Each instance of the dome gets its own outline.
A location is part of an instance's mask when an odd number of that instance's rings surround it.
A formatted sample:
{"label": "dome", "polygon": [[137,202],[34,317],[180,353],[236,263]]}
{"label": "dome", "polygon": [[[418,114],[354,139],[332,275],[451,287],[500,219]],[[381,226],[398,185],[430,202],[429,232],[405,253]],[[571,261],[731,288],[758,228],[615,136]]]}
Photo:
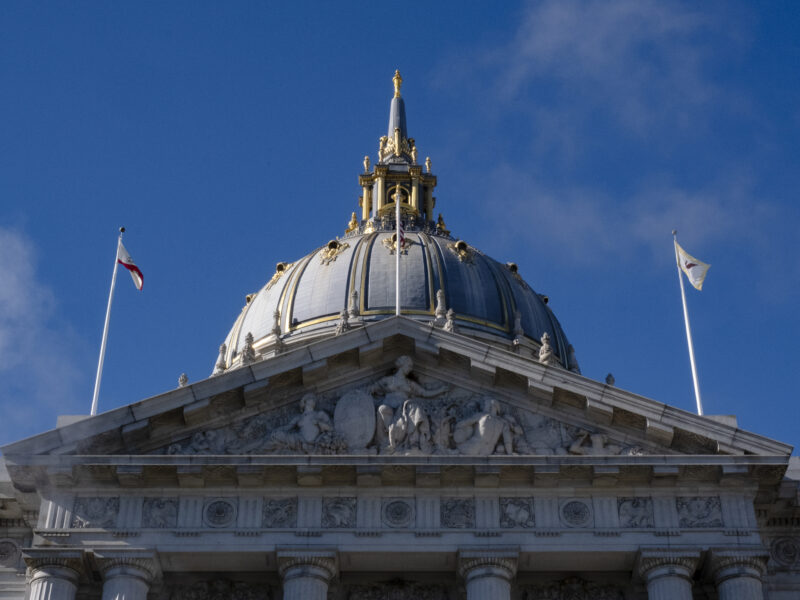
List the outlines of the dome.
{"label": "dome", "polygon": [[390,105],[389,132],[379,140],[378,161],[371,171],[369,157],[364,156],[364,171],[358,178],[364,193],[360,199],[361,219],[354,212],[343,237],[335,238],[292,263],[278,263],[274,274],[259,292],[247,296],[247,301],[220,350],[215,373],[255,360],[256,356],[280,352],[293,345],[333,335],[396,315],[397,214],[404,226],[399,263],[401,316],[425,322],[456,334],[479,337],[491,343],[519,351],[538,353],[542,344],[548,343],[553,354],[543,351],[541,361],[578,371],[573,351],[545,296],[536,293],[521,277],[514,263],[501,264],[466,242],[450,236],[441,213],[434,219],[436,177],[431,174],[431,158],[425,158],[425,173],[417,163],[416,142],[406,134],[405,106],[399,92],[402,79],[395,73],[395,95]]}

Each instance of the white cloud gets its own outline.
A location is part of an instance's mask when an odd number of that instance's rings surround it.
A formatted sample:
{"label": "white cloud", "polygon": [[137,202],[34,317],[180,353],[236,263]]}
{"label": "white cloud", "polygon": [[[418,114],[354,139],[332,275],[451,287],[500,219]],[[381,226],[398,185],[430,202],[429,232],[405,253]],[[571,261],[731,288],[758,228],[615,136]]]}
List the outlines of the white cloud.
{"label": "white cloud", "polygon": [[0,421],[0,444],[10,442],[29,434],[53,427],[57,415],[65,412],[74,401],[80,373],[75,364],[76,348],[72,331],[62,323],[55,324],[56,304],[54,293],[38,279],[36,268],[36,254],[34,244],[21,232],[0,227],[0,271],[2,278],[0,289],[0,395],[3,417]]}
{"label": "white cloud", "polygon": [[709,58],[704,39],[714,29],[712,20],[679,4],[640,0],[565,2],[550,0],[528,4],[521,18],[519,27],[509,44],[490,53],[487,62],[495,67],[496,81],[501,97],[510,100],[529,93],[541,99],[548,98],[557,114],[567,110],[575,120],[577,110],[583,119],[589,119],[598,107],[612,114],[618,123],[630,132],[646,135],[655,121],[681,127],[689,125],[686,113],[716,97],[716,88],[704,74],[704,64]]}

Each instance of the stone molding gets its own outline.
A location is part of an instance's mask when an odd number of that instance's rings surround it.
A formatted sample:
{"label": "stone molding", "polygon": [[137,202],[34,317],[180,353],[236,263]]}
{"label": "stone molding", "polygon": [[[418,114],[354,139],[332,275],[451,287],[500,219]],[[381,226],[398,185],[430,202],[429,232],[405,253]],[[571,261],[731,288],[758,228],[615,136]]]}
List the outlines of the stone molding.
{"label": "stone molding", "polygon": [[148,585],[160,577],[161,571],[156,551],[144,549],[125,549],[94,552],[94,561],[105,580],[118,576],[134,577],[142,580]]}
{"label": "stone molding", "polygon": [[733,548],[729,549],[711,549],[710,567],[717,585],[729,579],[737,577],[750,577],[760,581],[766,571],[769,554],[765,548]]}
{"label": "stone molding", "polygon": [[699,563],[701,555],[700,549],[658,548],[641,549],[637,562],[636,571],[641,578],[648,582],[663,577],[679,577],[690,581]]}
{"label": "stone molding", "polygon": [[336,552],[331,550],[278,550],[277,555],[278,571],[284,582],[297,578],[311,578],[320,579],[327,585],[338,573],[338,561]]}
{"label": "stone molding", "polygon": [[458,560],[458,573],[466,582],[483,577],[498,577],[510,582],[514,579],[517,571],[519,553],[518,549],[495,550],[465,550],[459,551]]}

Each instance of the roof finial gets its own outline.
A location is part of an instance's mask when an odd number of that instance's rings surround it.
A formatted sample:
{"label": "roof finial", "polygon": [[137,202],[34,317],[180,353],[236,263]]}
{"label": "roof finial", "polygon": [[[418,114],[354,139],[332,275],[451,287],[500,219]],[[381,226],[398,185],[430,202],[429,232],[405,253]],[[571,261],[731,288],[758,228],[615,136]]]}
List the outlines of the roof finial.
{"label": "roof finial", "polygon": [[399,98],[401,95],[400,90],[403,80],[400,74],[399,70],[396,70],[393,78],[394,88],[395,88],[394,97]]}

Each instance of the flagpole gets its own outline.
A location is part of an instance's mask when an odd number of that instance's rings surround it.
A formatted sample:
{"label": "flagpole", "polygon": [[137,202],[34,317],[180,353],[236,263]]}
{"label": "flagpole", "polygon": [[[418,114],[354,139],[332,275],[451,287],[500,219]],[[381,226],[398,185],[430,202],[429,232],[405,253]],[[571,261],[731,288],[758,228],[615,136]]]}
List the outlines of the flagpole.
{"label": "flagpole", "polygon": [[681,293],[686,332],[693,382],[698,414],[702,416],[703,412],[696,366],[692,339],[683,279],[679,259],[677,244],[677,230],[672,231],[674,240],[676,263],[678,274]]}
{"label": "flagpole", "polygon": [[108,301],[99,359],[93,396],[90,415],[93,416],[97,414],[99,392],[105,355],[110,318],[110,314],[115,286],[118,265],[119,249],[125,228],[120,226],[117,248],[115,255],[110,291]]}
{"label": "flagpole", "polygon": [[400,192],[398,188],[395,193],[396,213],[396,275],[395,279],[396,289],[396,316],[400,316],[401,312],[400,299],[400,254],[401,250],[400,219]]}

